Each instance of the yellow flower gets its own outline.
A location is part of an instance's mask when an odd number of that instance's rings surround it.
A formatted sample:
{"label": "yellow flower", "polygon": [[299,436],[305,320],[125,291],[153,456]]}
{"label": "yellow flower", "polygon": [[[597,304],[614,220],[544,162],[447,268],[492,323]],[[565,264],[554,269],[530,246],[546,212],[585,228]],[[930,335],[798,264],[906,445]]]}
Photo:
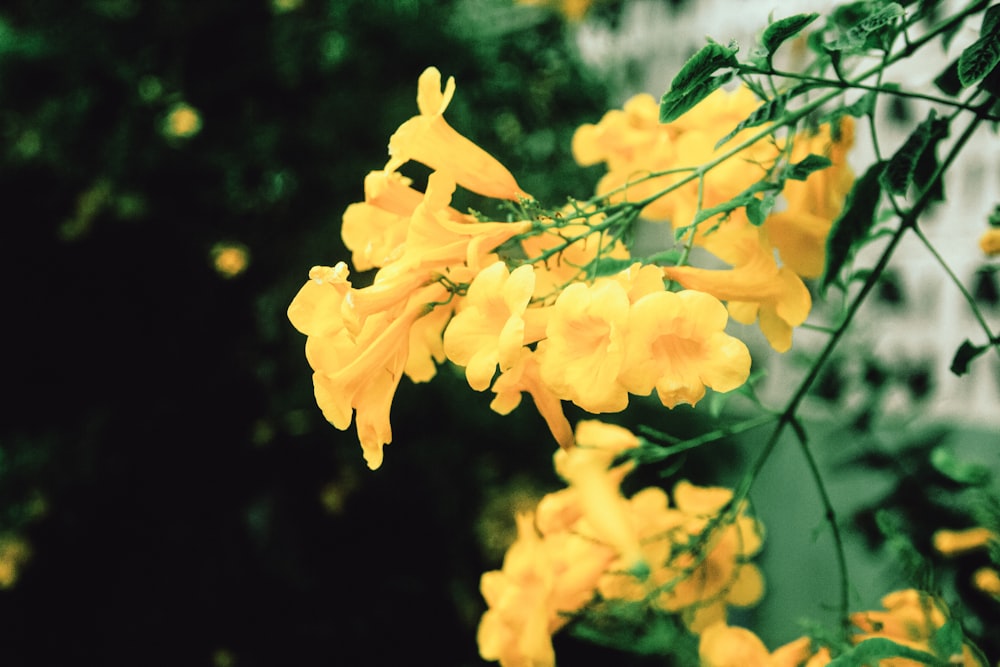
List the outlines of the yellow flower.
{"label": "yellow flower", "polygon": [[1000,227],[993,227],[983,233],[979,240],[979,245],[983,253],[989,256],[1000,255]]}
{"label": "yellow flower", "polygon": [[198,133],[202,126],[201,116],[195,108],[182,102],[174,105],[167,114],[163,126],[163,132],[170,137],[183,139],[191,137]]}
{"label": "yellow flower", "polygon": [[813,655],[810,638],[802,637],[780,647],[773,652],[769,652],[763,642],[752,631],[720,622],[707,627],[701,635],[699,645],[700,667],[799,667],[803,665],[807,667],[818,667],[829,662],[828,653]]}
{"label": "yellow flower", "polygon": [[589,412],[597,413],[622,411],[628,404],[628,391],[618,380],[625,354],[625,333],[630,305],[627,292],[617,281],[604,279],[590,285],[579,283],[572,284],[561,293],[555,303],[547,329],[547,337],[541,364],[541,378],[560,397],[573,402]]}
{"label": "yellow flower", "polygon": [[551,6],[562,14],[571,21],[578,21],[582,20],[595,0],[516,0],[517,3],[523,5],[532,5],[536,6],[543,5]]}
{"label": "yellow flower", "polygon": [[456,184],[451,177],[441,172],[434,172],[429,176],[427,190],[421,203],[414,209],[407,232],[402,254],[398,261],[401,266],[416,267],[439,267],[465,263],[475,272],[479,271],[482,264],[493,250],[508,240],[531,229],[531,221],[505,222],[479,222],[470,216],[462,216],[457,219],[451,214],[450,200]]}
{"label": "yellow flower", "polygon": [[675,508],[669,508],[666,494],[658,489],[645,489],[630,499],[631,511],[645,560],[652,570],[645,583],[614,563],[599,583],[600,594],[607,599],[648,600],[665,611],[679,614],[691,631],[698,633],[714,623],[724,620],[729,605],[744,606],[755,604],[763,596],[763,580],[758,567],[747,562],[760,548],[762,543],[762,527],[741,508],[732,522],[715,525],[709,534],[704,533],[733,495],[729,489],[697,487],[687,482],[680,482],[674,488]]}
{"label": "yellow flower", "polygon": [[584,606],[594,595],[596,581],[613,557],[613,550],[570,532],[563,532],[542,536],[535,528],[532,514],[522,514],[517,517],[518,537],[505,556],[502,570],[483,573],[479,587],[488,607],[480,622],[477,637],[481,657],[486,660],[499,661],[502,667],[546,667],[555,665],[555,657],[551,641],[551,635],[568,622],[571,614]]}
{"label": "yellow flower", "polygon": [[933,546],[938,552],[947,557],[960,555],[988,547],[990,543],[1000,541],[994,532],[984,527],[976,527],[960,531],[942,530],[936,531],[933,536]]}
{"label": "yellow flower", "polygon": [[511,273],[503,262],[497,262],[479,273],[470,285],[461,310],[450,323],[444,333],[444,352],[451,361],[466,368],[466,376],[471,387],[479,392],[488,388],[499,365],[501,371],[509,370],[518,360],[521,348],[531,340],[526,340],[524,313],[534,289],[534,272],[531,265],[523,265]]}
{"label": "yellow flower", "polygon": [[761,330],[773,348],[780,353],[791,348],[793,328],[802,324],[811,310],[811,296],[801,279],[790,269],[778,266],[767,246],[751,239],[742,239],[741,252],[746,259],[739,265],[729,270],[713,270],[687,266],[664,267],[663,272],[666,277],[676,281],[688,289],[706,292],[719,299],[727,301],[730,315],[741,323],[750,324],[759,319]]}
{"label": "yellow flower", "polygon": [[434,309],[447,295],[446,289],[437,283],[423,287],[424,276],[392,283],[391,287],[379,283],[361,290],[351,289],[346,265],[342,262],[335,267],[313,267],[309,279],[289,305],[288,316],[293,325],[307,336],[305,357],[314,371],[313,379],[316,400],[326,419],[340,430],[346,430],[354,419],[365,459],[372,470],[381,466],[383,446],[392,440],[389,414],[392,398],[406,367],[410,348],[410,334],[415,323]]}
{"label": "yellow flower", "polygon": [[[851,638],[855,644],[871,638],[886,638],[905,646],[936,655],[933,646],[934,634],[948,621],[948,610],[943,601],[924,592],[913,589],[907,589],[888,594],[880,600],[886,611],[875,611],[859,612],[851,615],[850,621],[860,632]],[[947,656],[937,656],[951,664],[958,664],[967,667],[980,667],[981,663],[975,657],[968,645],[964,645],[961,655]],[[916,667],[922,663],[908,658],[888,658],[880,661],[879,667]]]}
{"label": "yellow flower", "polygon": [[784,265],[802,277],[815,278],[822,274],[824,268],[826,240],[834,220],[838,217],[854,181],[854,175],[846,160],[846,154],[854,142],[854,120],[849,116],[844,116],[840,122],[838,139],[834,141],[829,125],[823,125],[815,135],[801,134],[795,138],[790,160],[794,164],[814,153],[831,159],[830,167],[811,173],[805,181],[787,180],[781,193],[786,205],[785,209],[768,216],[763,226],[771,242],[779,252]]}
{"label": "yellow flower", "polygon": [[211,252],[214,267],[219,274],[226,278],[236,277],[245,271],[249,264],[249,250],[241,244],[227,243],[218,243],[212,247]]}
{"label": "yellow flower", "polygon": [[639,445],[638,439],[627,429],[593,420],[584,420],[577,425],[575,446],[568,449],[560,449],[553,455],[556,472],[577,492],[583,517],[599,542],[612,546],[627,569],[631,570],[644,562],[638,537],[630,525],[627,502],[619,490],[620,478],[607,474],[616,456]]}
{"label": "yellow flower", "polygon": [[491,155],[452,128],[444,119],[443,114],[455,92],[455,79],[450,76],[443,91],[441,87],[441,75],[438,69],[430,66],[419,77],[417,101],[420,114],[403,123],[389,140],[390,160],[385,167],[386,171],[395,171],[411,159],[424,164],[434,170],[446,173],[463,187],[485,196],[513,200],[530,197],[522,191],[509,171]]}
{"label": "yellow flower", "polygon": [[742,385],[748,379],[751,361],[748,349],[741,341],[723,333],[728,317],[725,309],[717,299],[705,293],[688,290],[677,293],[661,291],[645,295],[633,304],[629,313],[626,352],[619,381],[632,393],[646,396],[655,388],[662,403],[670,409],[679,403],[696,404],[704,395],[706,386],[721,392],[729,391]]}
{"label": "yellow flower", "polygon": [[565,416],[560,399],[541,379],[539,359],[544,353],[544,344],[540,344],[536,352],[522,346],[518,358],[511,368],[504,372],[494,381],[492,390],[496,395],[489,407],[499,414],[505,415],[514,410],[520,403],[523,392],[527,392],[531,397],[539,413],[545,421],[557,443],[564,448],[572,447],[574,440],[572,428]]}
{"label": "yellow flower", "polygon": [[995,600],[1000,601],[1000,574],[996,569],[988,567],[983,567],[977,569],[973,574],[972,581],[974,586],[981,591],[994,598]]}

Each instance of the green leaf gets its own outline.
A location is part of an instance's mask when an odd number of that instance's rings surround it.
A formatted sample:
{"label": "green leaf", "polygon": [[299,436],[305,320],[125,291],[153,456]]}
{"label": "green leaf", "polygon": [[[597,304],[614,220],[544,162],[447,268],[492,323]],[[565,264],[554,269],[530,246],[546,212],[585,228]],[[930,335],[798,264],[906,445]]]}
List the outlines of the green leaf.
{"label": "green leaf", "polygon": [[970,486],[981,486],[988,483],[991,477],[990,470],[985,466],[957,459],[952,452],[943,446],[938,446],[931,452],[930,461],[933,467],[944,476],[959,484]]}
{"label": "green leaf", "polygon": [[962,91],[962,85],[958,75],[958,58],[949,64],[934,80],[934,84],[940,91],[949,96],[955,97]]}
{"label": "green leaf", "polygon": [[939,202],[945,200],[944,185],[943,179],[939,179],[932,185],[931,180],[936,173],[939,165],[937,154],[937,148],[941,141],[947,137],[950,129],[948,122],[942,119],[934,121],[935,125],[931,129],[930,140],[918,156],[912,176],[914,185],[922,192],[931,187],[930,202]]}
{"label": "green leaf", "polygon": [[781,94],[765,102],[754,110],[748,117],[738,123],[736,127],[716,143],[715,148],[717,150],[744,129],[761,125],[765,123],[773,120],[784,112],[788,99],[788,94]]}
{"label": "green leaf", "polygon": [[793,180],[805,181],[811,173],[824,169],[832,165],[831,159],[817,154],[809,154],[799,162],[791,165],[786,169],[786,178]]}
{"label": "green leaf", "polygon": [[660,122],[664,123],[674,121],[730,79],[733,72],[715,75],[721,69],[738,67],[738,63],[735,57],[738,48],[734,43],[726,47],[711,41],[688,60],[671,82],[671,88],[661,97],[660,114]]}
{"label": "green leaf", "polygon": [[682,251],[675,249],[671,249],[669,250],[661,251],[645,257],[642,261],[645,264],[672,265],[676,265],[681,259],[682,255]]}
{"label": "green leaf", "polygon": [[950,368],[951,372],[957,376],[961,376],[968,372],[970,363],[977,357],[984,353],[989,347],[985,345],[981,346],[974,345],[970,340],[966,339],[960,346],[954,356]]}
{"label": "green leaf", "polygon": [[621,259],[610,257],[601,257],[588,265],[588,272],[591,277],[601,277],[615,275],[629,268],[636,261],[633,259]]}
{"label": "green leaf", "polygon": [[856,52],[864,49],[869,37],[879,32],[905,14],[903,7],[897,3],[889,3],[855,23],[831,44],[827,44],[826,48],[830,51]]}
{"label": "green leaf", "polygon": [[749,221],[755,226],[759,227],[763,224],[773,208],[776,202],[776,195],[772,192],[766,192],[762,198],[752,197],[745,207]]}
{"label": "green leaf", "polygon": [[885,161],[879,161],[872,165],[855,183],[847,198],[844,208],[839,216],[834,222],[827,241],[825,270],[821,280],[821,288],[824,290],[836,280],[841,270],[859,245],[865,240],[875,221],[875,216],[881,196],[880,175],[886,165]]}
{"label": "green leaf", "polygon": [[889,639],[876,637],[863,641],[828,663],[828,667],[860,667],[879,664],[879,661],[888,658],[898,657],[916,660],[925,665],[936,665],[941,662],[934,655],[899,644]]}
{"label": "green leaf", "polygon": [[963,643],[964,635],[960,624],[954,619],[949,619],[946,623],[936,630],[931,638],[931,647],[936,654],[940,656],[948,656],[961,655],[963,651]]}
{"label": "green leaf", "polygon": [[991,72],[1000,62],[1000,36],[993,35],[982,37],[965,49],[959,58],[957,72],[958,78],[963,88],[968,87],[977,82]]}
{"label": "green leaf", "polygon": [[937,119],[935,110],[931,109],[927,118],[917,126],[907,139],[890,159],[880,177],[882,187],[893,194],[900,195],[905,195],[914,179],[914,174],[918,161],[934,139],[939,140],[948,133],[948,121]]}
{"label": "green leaf", "polygon": [[660,122],[665,123],[673,121],[680,117],[729,80],[733,74],[723,74],[709,79],[692,88],[676,91],[672,89],[661,98],[660,111]]}
{"label": "green leaf", "polygon": [[769,61],[771,56],[779,47],[783,43],[800,32],[819,17],[819,13],[805,13],[787,17],[776,21],[767,26],[761,37],[761,44],[766,51]]}

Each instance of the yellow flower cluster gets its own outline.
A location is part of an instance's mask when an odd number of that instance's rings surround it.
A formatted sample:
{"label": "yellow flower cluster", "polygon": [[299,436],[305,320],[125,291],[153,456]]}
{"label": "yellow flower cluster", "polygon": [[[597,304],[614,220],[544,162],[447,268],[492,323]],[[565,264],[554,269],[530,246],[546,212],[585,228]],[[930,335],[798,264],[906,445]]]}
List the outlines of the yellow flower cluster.
{"label": "yellow flower cluster", "polygon": [[[787,179],[783,181],[782,196],[759,228],[750,223],[742,207],[699,222],[690,241],[705,248],[733,268],[719,271],[686,266],[664,268],[665,276],[690,289],[701,290],[727,302],[732,318],[747,325],[756,321],[773,348],[784,353],[790,348],[793,328],[802,324],[811,310],[811,297],[801,278],[817,278],[824,269],[826,238],[854,180],[846,161],[846,152],[853,143],[853,119],[844,116],[835,134],[827,124],[815,132],[802,132],[789,140],[765,139],[747,143],[760,128],[743,129],[722,145],[716,146],[724,132],[749,116],[761,102],[747,89],[741,87],[729,93],[719,88],[690,112],[673,122],[660,124],[658,102],[645,93],[628,100],[622,109],[609,111],[598,123],[580,126],[573,139],[573,153],[580,165],[606,164],[608,171],[598,184],[597,193],[611,200],[644,203],[643,215],[653,221],[670,221],[676,230],[688,229],[700,212],[726,204],[760,182],[781,180],[782,168],[799,163],[811,154],[829,158],[831,167],[811,173],[806,180]],[[731,147],[742,143],[749,144],[727,157]],[[701,166],[718,163],[707,171]]]}
{"label": "yellow flower cluster", "polygon": [[[914,589],[905,589],[888,594],[881,599],[884,610],[859,612],[851,615],[850,620],[855,632],[851,637],[852,643],[857,644],[869,639],[877,638],[888,639],[902,646],[933,655],[950,665],[961,665],[965,667],[984,667],[968,644],[963,644],[961,652],[954,655],[939,655],[935,650],[935,634],[948,622],[948,608],[940,599]],[[807,637],[802,637],[771,652],[753,632],[744,628],[718,623],[706,629],[700,637],[699,653],[702,667],[822,667],[832,661],[831,651],[826,647],[814,648],[814,642]],[[878,667],[915,667],[926,663],[906,657],[890,657],[878,661]]]}
{"label": "yellow flower cluster", "polygon": [[619,485],[632,464],[613,465],[617,457],[641,444],[637,438],[624,428],[587,419],[577,426],[574,448],[557,450],[554,467],[569,486],[543,497],[534,513],[518,516],[518,537],[508,551],[501,570],[484,573],[480,588],[489,607],[481,620],[478,636],[481,655],[506,667],[529,664],[539,667],[556,664],[550,637],[588,604],[599,605],[604,601],[626,601],[678,614],[694,633],[710,625],[724,620],[729,605],[747,606],[756,603],[764,592],[760,571],[748,561],[762,544],[762,527],[740,508],[733,519],[720,519],[733,494],[727,489],[698,487],[683,481],[675,487],[673,508],[663,490],[651,486],[625,499]]}
{"label": "yellow flower cluster", "polygon": [[[729,316],[717,297],[698,290],[667,291],[661,267],[629,262],[629,253],[618,237],[609,233],[615,214],[576,204],[556,213],[513,222],[487,222],[449,206],[457,185],[482,195],[524,204],[531,201],[507,169],[488,153],[452,128],[442,116],[456,90],[453,78],[442,88],[440,72],[432,67],[419,77],[417,101],[421,113],[402,124],[389,140],[389,163],[365,177],[365,200],[351,205],[344,213],[342,235],[356,270],[378,269],[371,286],[353,287],[346,263],[316,267],[288,309],[292,324],[308,337],[305,354],[314,372],[315,396],[326,418],[341,430],[355,421],[364,455],[371,469],[381,465],[384,445],[391,441],[390,405],[402,374],[417,382],[428,381],[445,358],[462,367],[473,390],[495,392],[492,408],[503,415],[512,411],[527,391],[562,447],[573,446],[572,430],[563,412],[562,401],[570,401],[593,414],[624,410],[631,394],[646,396],[656,391],[663,405],[696,404],[709,388],[723,392],[738,388],[749,376],[750,356],[745,344],[723,332]],[[432,168],[425,192],[416,191],[398,169],[412,159]],[[589,267],[599,260],[619,261],[624,270],[599,277]]]}

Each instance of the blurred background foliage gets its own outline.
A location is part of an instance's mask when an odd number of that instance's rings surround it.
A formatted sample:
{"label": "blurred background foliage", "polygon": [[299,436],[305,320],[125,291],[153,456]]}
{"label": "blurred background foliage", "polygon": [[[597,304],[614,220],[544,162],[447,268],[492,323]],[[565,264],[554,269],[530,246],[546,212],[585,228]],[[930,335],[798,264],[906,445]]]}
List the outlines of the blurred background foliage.
{"label": "blurred background foliage", "polygon": [[[402,386],[394,406],[395,443],[377,475],[365,469],[354,431],[341,434],[324,421],[315,404],[301,336],[288,324],[284,311],[312,266],[347,258],[339,237],[340,214],[361,197],[363,175],[384,165],[389,134],[415,112],[416,78],[430,64],[458,80],[458,93],[447,114],[451,123],[504,161],[526,189],[545,201],[590,193],[598,174],[574,169],[568,150],[573,129],[605,111],[604,88],[579,65],[559,15],[501,0],[457,3],[438,0],[83,1],[14,0],[0,10],[0,182],[7,205],[0,268],[5,289],[5,396],[0,425],[0,515],[6,588],[0,592],[0,662],[6,665],[385,665],[412,662],[415,651],[429,651],[437,665],[477,664],[478,577],[499,563],[500,527],[473,529],[497,487],[531,495],[553,480],[549,447],[535,442],[541,422],[529,409],[503,421],[447,367],[428,387]],[[504,527],[511,507],[494,501],[491,520]],[[457,204],[499,214],[494,204],[467,197]]]}

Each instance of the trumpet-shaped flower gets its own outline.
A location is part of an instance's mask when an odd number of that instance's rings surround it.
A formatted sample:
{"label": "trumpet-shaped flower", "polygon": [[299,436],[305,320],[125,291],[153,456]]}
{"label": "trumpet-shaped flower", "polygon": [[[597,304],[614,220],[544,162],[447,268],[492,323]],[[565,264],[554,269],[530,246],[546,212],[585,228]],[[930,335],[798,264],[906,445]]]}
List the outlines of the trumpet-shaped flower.
{"label": "trumpet-shaped flower", "polygon": [[768,247],[751,239],[743,239],[744,262],[729,270],[713,270],[687,266],[665,267],[663,271],[666,277],[676,281],[688,289],[705,292],[728,302],[730,315],[739,322],[749,325],[759,318],[761,330],[775,351],[784,352],[791,348],[792,329],[805,321],[811,309],[811,296],[801,279],[791,270],[778,266]]}
{"label": "trumpet-shaped flower", "polygon": [[545,344],[543,340],[534,352],[526,347],[520,348],[519,356],[511,368],[503,372],[494,382],[491,390],[496,394],[489,407],[502,416],[508,414],[520,404],[522,393],[527,392],[531,397],[539,413],[545,421],[557,443],[564,448],[572,447],[574,441],[572,428],[565,416],[560,397],[541,380],[539,357],[544,357]]}
{"label": "trumpet-shaped flower", "polygon": [[548,325],[545,352],[541,362],[541,378],[560,397],[573,402],[587,411],[595,413],[622,411],[628,404],[628,390],[617,380],[625,357],[625,333],[630,305],[626,290],[617,281],[605,279],[592,284],[576,283],[566,288],[556,300]]}
{"label": "trumpet-shaped flower", "polygon": [[550,636],[569,621],[570,614],[582,608],[594,595],[596,581],[615,555],[611,549],[569,532],[541,536],[535,528],[531,513],[517,516],[518,537],[505,556],[502,570],[483,573],[480,588],[488,607],[480,622],[477,638],[481,657],[487,660],[499,661],[502,667],[548,667],[556,665]]}
{"label": "trumpet-shaped flower", "polygon": [[432,67],[425,70],[419,78],[417,101],[420,114],[403,123],[389,140],[390,159],[386,166],[386,171],[394,171],[409,160],[415,160],[433,169],[447,174],[463,187],[485,196],[513,200],[530,197],[522,191],[509,171],[491,155],[448,125],[443,115],[455,92],[455,80],[450,76],[445,87],[441,89],[441,75],[438,69]]}
{"label": "trumpet-shaped flower", "polygon": [[466,368],[466,375],[471,387],[479,392],[488,388],[499,365],[501,371],[510,370],[519,358],[521,349],[526,343],[537,341],[542,334],[536,334],[533,341],[526,335],[524,313],[534,289],[534,272],[531,265],[523,265],[511,273],[503,262],[497,262],[479,273],[470,285],[461,310],[450,323],[444,333],[444,352],[451,361]]}
{"label": "trumpet-shaped flower", "polygon": [[1000,227],[996,227],[986,230],[980,237],[979,242],[979,246],[983,253],[990,256],[1000,255]]}
{"label": "trumpet-shaped flower", "polygon": [[662,403],[671,408],[680,403],[696,404],[704,396],[706,386],[721,392],[729,391],[742,385],[748,378],[751,361],[748,348],[740,341],[723,332],[728,318],[725,308],[716,298],[705,293],[688,290],[677,293],[661,291],[645,295],[633,304],[629,313],[626,352],[619,380],[632,394],[647,395],[655,388]]}

